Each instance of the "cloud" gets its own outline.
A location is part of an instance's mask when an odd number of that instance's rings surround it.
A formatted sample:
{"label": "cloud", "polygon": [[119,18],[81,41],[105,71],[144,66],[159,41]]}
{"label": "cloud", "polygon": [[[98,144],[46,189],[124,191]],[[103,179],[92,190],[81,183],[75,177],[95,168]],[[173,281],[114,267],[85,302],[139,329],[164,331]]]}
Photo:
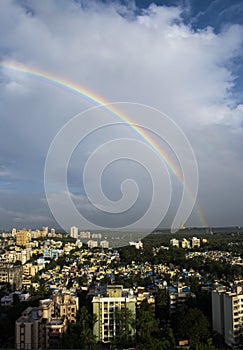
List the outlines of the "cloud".
{"label": "cloud", "polygon": [[[199,193],[199,199],[211,224],[218,225],[225,215],[220,216],[220,208],[225,197],[224,212],[229,209],[229,222],[235,220],[234,208],[243,208],[239,197],[234,205],[234,194],[242,192],[241,178],[234,174],[234,170],[237,165],[237,172],[242,173],[242,97],[237,89],[237,63],[242,54],[243,28],[239,25],[227,25],[217,34],[211,26],[197,30],[182,21],[183,8],[151,5],[148,9],[138,10],[133,4],[129,7],[114,2],[110,3],[60,0],[62,1],[0,1],[0,29],[3,34],[0,40],[0,56],[4,62],[14,61],[70,81],[87,89],[109,101],[126,101],[143,103],[159,109],[171,117],[186,133],[193,144],[198,160],[202,182]],[[43,177],[45,158],[49,147],[54,137],[61,127],[76,114],[91,105],[86,99],[40,77],[2,68],[0,72],[0,87],[1,129],[0,134],[1,164],[6,165],[11,159],[14,178],[11,183],[12,187],[20,193],[26,192],[35,199],[38,208],[37,192],[43,196]],[[95,136],[83,148],[80,156],[83,160],[95,143]],[[223,194],[223,190],[233,178],[232,193]],[[32,212],[23,209],[23,215],[28,223]],[[222,141],[220,148],[212,137],[213,133]],[[231,154],[232,158],[228,157],[227,165],[222,158],[223,154]],[[211,194],[203,190],[210,183]],[[201,224],[197,218],[192,218],[191,223]],[[237,133],[237,146],[231,143]],[[211,188],[212,181],[222,185]],[[231,168],[230,181],[227,174]],[[232,205],[226,206],[230,198]],[[238,220],[242,224],[242,219],[239,215]]]}

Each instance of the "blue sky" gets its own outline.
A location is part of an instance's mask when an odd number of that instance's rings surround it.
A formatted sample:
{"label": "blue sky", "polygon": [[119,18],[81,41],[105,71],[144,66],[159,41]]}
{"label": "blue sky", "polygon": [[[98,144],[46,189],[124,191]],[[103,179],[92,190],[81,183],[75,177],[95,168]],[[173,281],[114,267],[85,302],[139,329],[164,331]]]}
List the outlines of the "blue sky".
{"label": "blue sky", "polygon": [[[110,102],[119,101],[144,104],[165,113],[187,136],[197,159],[199,174],[198,202],[209,226],[242,225],[243,193],[242,125],[243,121],[243,3],[238,0],[144,1],[96,1],[76,0],[12,1],[2,0],[0,4],[0,31],[5,34],[0,39],[0,59],[4,63],[0,70],[0,228],[58,226],[47,204],[44,187],[44,173],[46,157],[53,141],[63,126],[71,121],[74,116],[92,106],[86,99],[56,84],[50,84],[45,80],[7,68],[10,62],[67,80],[72,84],[86,88]],[[112,227],[128,223],[144,214],[150,202],[153,188],[149,175],[139,164],[133,164],[129,161],[114,162],[104,173],[107,177],[101,180],[104,192],[112,200],[119,200],[122,194],[121,183],[127,178],[133,178],[141,192],[132,210],[116,216],[112,211],[112,202],[101,203],[108,213],[98,212],[88,199],[82,178],[86,163],[93,151],[113,139],[130,138],[141,141],[136,134],[125,128],[96,130],[82,141],[74,151],[68,165],[68,178],[69,194],[79,211],[91,220],[97,220],[106,227],[109,220]],[[169,227],[177,211],[182,193],[182,187],[172,170],[168,169],[172,185],[172,201],[162,223],[162,227]],[[203,223],[198,211],[194,209],[186,224],[200,227]],[[180,167],[180,162],[163,141],[157,140],[160,145]],[[89,176],[91,184],[96,180],[96,165]],[[61,201],[58,191],[52,194],[53,201]],[[63,138],[63,153],[69,144],[68,138]],[[83,122],[84,130],[91,121],[84,117]],[[56,186],[61,185],[58,170],[56,175]],[[131,150],[128,145],[123,147],[125,153]]]}

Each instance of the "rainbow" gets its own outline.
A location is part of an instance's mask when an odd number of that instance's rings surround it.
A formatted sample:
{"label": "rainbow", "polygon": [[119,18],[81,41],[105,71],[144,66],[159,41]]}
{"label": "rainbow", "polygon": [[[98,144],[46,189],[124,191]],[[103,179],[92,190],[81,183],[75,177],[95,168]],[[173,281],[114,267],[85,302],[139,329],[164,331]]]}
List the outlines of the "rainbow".
{"label": "rainbow", "polygon": [[[124,114],[112,105],[102,97],[89,90],[74,83],[59,77],[53,74],[45,72],[29,66],[25,66],[21,64],[14,62],[0,62],[0,69],[22,73],[35,79],[37,79],[46,84],[53,85],[58,88],[62,88],[83,98],[91,104],[98,106],[102,106],[111,112],[119,118],[123,122],[131,127],[136,133],[142,137],[150,147],[152,147],[162,160],[165,161],[168,166],[183,185],[183,177],[180,172],[176,165],[172,162],[168,156],[163,150],[150,135],[146,130],[136,125]],[[196,201],[195,207],[196,206],[198,215],[203,226],[208,227],[206,219],[202,210]]]}

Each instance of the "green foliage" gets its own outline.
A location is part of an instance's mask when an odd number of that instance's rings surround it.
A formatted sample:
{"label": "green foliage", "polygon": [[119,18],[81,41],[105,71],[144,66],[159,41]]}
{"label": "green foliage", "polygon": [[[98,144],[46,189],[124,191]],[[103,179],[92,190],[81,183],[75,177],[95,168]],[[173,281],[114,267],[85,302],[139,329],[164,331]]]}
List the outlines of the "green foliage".
{"label": "green foliage", "polygon": [[16,295],[12,298],[14,298],[14,305],[11,307],[0,307],[0,330],[1,328],[0,335],[0,348],[14,348],[15,334],[15,322],[16,320],[26,308],[27,307],[27,303],[23,302],[24,303],[20,303],[18,295]]}
{"label": "green foliage", "polygon": [[169,297],[165,290],[158,290],[155,295],[155,314],[156,318],[166,324],[168,322],[169,318]]}
{"label": "green foliage", "polygon": [[145,303],[142,303],[138,311],[137,318],[137,328],[138,340],[142,343],[146,343],[158,333],[159,329],[158,323],[155,318],[153,312],[153,311],[150,305],[144,302]]}
{"label": "green foliage", "polygon": [[90,349],[94,349],[96,345],[96,340],[93,334],[93,326],[96,321],[94,317],[90,314],[84,305],[77,314],[77,320],[76,324],[69,323],[67,332],[64,335],[62,339],[62,343],[60,344],[61,348],[66,349],[66,348],[71,349],[82,349],[86,350]]}
{"label": "green foliage", "polygon": [[181,307],[178,307],[175,314],[172,317],[172,325],[178,339],[188,339],[192,346],[201,342],[207,343],[210,336],[209,328],[209,324],[208,320],[201,310],[195,307],[193,308],[189,308],[185,305],[181,305]]}
{"label": "green foliage", "polygon": [[130,347],[135,344],[135,323],[136,321],[133,314],[132,313],[130,309],[124,308],[125,309],[116,310],[115,313],[116,331],[116,335],[112,341],[112,345],[117,347],[119,348],[123,348]]}

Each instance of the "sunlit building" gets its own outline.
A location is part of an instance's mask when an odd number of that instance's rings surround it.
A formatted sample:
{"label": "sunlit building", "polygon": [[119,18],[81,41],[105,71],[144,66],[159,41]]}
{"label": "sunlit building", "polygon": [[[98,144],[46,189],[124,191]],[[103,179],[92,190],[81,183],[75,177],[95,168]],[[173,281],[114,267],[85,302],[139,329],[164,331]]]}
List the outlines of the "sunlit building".
{"label": "sunlit building", "polygon": [[77,239],[78,237],[78,227],[74,226],[73,225],[70,229],[70,237]]}
{"label": "sunlit building", "polygon": [[[100,295],[93,297],[92,304],[93,302],[93,313],[96,317],[97,321],[94,326],[94,334],[99,342],[108,343],[112,340],[115,336],[120,334],[119,323],[118,324],[119,313],[123,313],[124,317],[133,318],[135,321],[136,315],[136,303],[137,301],[133,294],[127,293],[129,292],[124,293],[123,286],[119,285],[114,285],[110,286],[107,286],[107,290],[105,296]],[[135,335],[135,325],[129,324],[130,332],[132,336]],[[127,320],[124,321],[126,324]]]}
{"label": "sunlit building", "polygon": [[25,230],[19,230],[21,231],[17,231],[16,236],[16,245],[21,246],[26,246],[29,241],[30,243],[31,239],[31,234]]}
{"label": "sunlit building", "polygon": [[191,248],[197,248],[195,247],[199,248],[200,246],[200,238],[194,237],[191,239]]}
{"label": "sunlit building", "polygon": [[63,335],[66,331],[68,322],[75,323],[76,321],[76,314],[78,307],[78,298],[68,293],[60,294],[55,295],[54,299],[49,299],[41,300],[38,307],[28,307],[17,320],[15,324],[15,346],[16,350],[25,349],[25,350],[52,349],[59,348],[60,342]]}

